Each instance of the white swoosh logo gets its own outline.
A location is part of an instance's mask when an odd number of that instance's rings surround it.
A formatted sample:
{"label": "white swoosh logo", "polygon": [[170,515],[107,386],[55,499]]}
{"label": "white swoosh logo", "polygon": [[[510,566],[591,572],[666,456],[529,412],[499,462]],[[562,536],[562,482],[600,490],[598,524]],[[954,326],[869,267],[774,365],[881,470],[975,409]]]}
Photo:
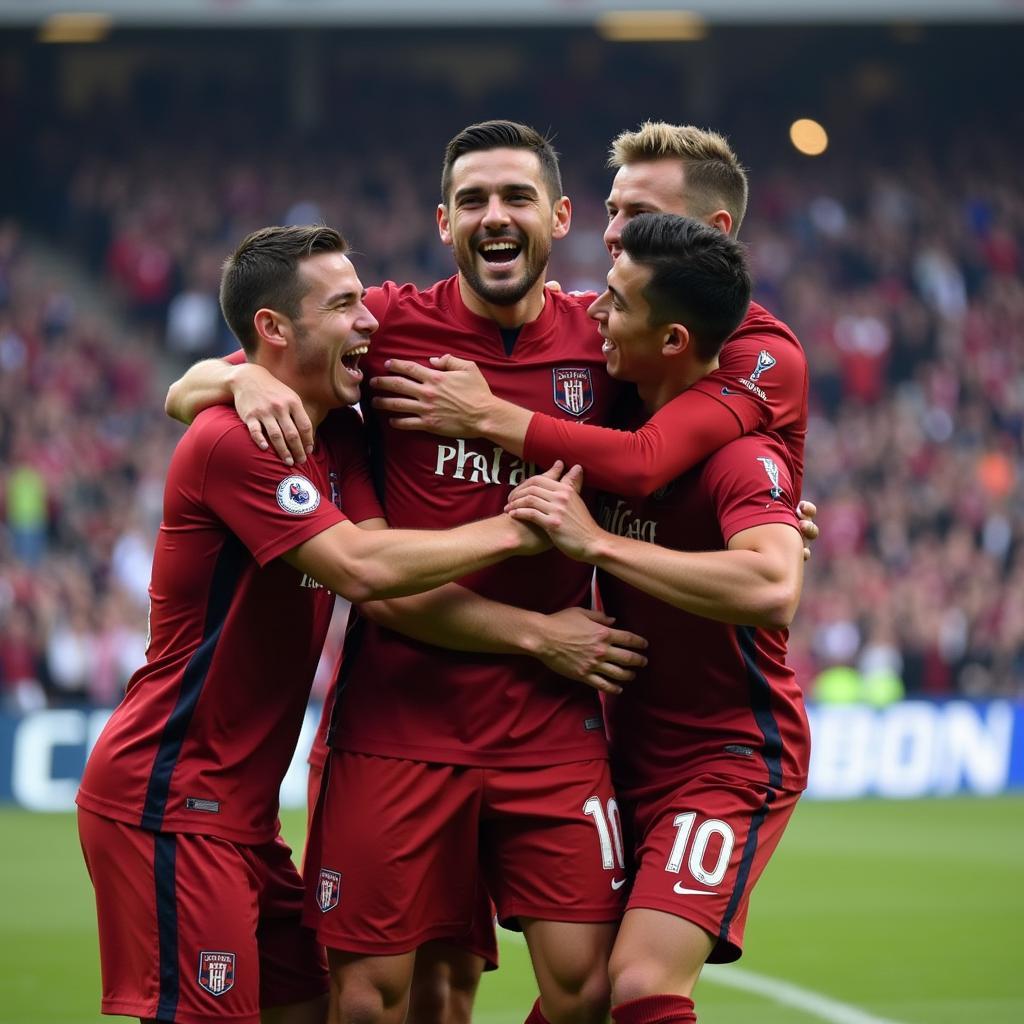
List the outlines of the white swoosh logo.
{"label": "white swoosh logo", "polygon": [[620,889],[625,884],[627,880],[626,878],[618,879],[611,879],[611,888],[616,891]]}
{"label": "white swoosh logo", "polygon": [[715,891],[693,889],[684,887],[681,883],[676,883],[673,888],[673,890],[676,894],[683,895],[717,895]]}

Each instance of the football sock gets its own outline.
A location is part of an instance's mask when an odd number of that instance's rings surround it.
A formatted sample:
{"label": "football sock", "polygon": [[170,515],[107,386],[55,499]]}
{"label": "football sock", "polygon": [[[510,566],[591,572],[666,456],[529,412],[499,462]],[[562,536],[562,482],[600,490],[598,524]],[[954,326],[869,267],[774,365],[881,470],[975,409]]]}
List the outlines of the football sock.
{"label": "football sock", "polygon": [[692,999],[683,996],[666,994],[649,996],[622,1003],[613,1007],[611,1011],[612,1020],[617,1024],[696,1024],[697,1020]]}
{"label": "football sock", "polygon": [[541,1011],[539,997],[535,1002],[526,1020],[525,1024],[549,1024],[546,1018]]}

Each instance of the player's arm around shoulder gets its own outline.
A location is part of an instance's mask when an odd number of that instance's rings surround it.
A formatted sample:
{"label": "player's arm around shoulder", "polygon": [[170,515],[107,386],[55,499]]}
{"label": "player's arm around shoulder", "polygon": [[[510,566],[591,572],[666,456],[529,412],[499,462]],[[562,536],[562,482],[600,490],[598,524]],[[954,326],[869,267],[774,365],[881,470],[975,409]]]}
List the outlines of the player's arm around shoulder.
{"label": "player's arm around shoulder", "polygon": [[693,387],[724,403],[738,419],[745,433],[757,429],[776,429],[805,415],[808,384],[808,367],[805,352],[796,337],[778,321],[765,312],[763,317],[747,321],[725,344],[720,352],[718,369]]}
{"label": "player's arm around shoulder", "polygon": [[214,405],[230,405],[234,399],[230,381],[239,367],[247,364],[241,349],[227,357],[206,359],[193,364],[183,375],[170,384],[165,400],[165,414],[187,425],[191,423],[199,412]]}
{"label": "player's arm around shoulder", "polygon": [[165,412],[172,418],[189,425],[202,410],[219,405],[233,406],[248,430],[252,442],[261,450],[273,450],[285,465],[303,464],[312,449],[314,434],[312,425],[298,395],[261,366],[246,361],[240,350],[225,358],[203,360],[190,367],[183,376],[170,385],[165,401]]}

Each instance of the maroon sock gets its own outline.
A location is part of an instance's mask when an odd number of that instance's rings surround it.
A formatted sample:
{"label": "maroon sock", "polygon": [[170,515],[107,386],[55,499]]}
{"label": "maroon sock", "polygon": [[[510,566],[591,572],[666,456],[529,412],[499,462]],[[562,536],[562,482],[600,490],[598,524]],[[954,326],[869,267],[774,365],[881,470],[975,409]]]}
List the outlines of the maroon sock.
{"label": "maroon sock", "polygon": [[541,1011],[539,997],[535,1002],[526,1020],[525,1024],[549,1024],[546,1018]]}
{"label": "maroon sock", "polygon": [[666,994],[649,996],[622,1003],[612,1008],[611,1015],[615,1024],[697,1024],[693,1000],[683,996]]}

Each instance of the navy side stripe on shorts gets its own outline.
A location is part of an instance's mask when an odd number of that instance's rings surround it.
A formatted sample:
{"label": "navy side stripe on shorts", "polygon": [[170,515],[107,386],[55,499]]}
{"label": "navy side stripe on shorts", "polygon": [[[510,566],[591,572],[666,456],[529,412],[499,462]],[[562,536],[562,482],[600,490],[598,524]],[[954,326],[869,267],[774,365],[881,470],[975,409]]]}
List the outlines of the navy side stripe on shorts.
{"label": "navy side stripe on shorts", "polygon": [[159,951],[159,999],[156,1015],[156,1020],[169,1021],[174,1019],[179,998],[180,982],[178,963],[178,929],[175,870],[177,837],[173,834],[155,834],[154,839],[154,868]]}
{"label": "navy side stripe on shorts", "polygon": [[239,540],[232,536],[227,539],[220,552],[212,575],[202,641],[185,668],[177,702],[165,725],[150,777],[140,826],[145,829],[159,831],[162,827],[171,779],[193,714],[201,693],[248,554]]}
{"label": "navy side stripe on shorts", "polygon": [[770,704],[770,684],[757,663],[756,632],[754,627],[737,626],[737,637],[747,674],[752,712],[764,738],[763,759],[767,770],[769,787],[761,807],[753,815],[742,854],[735,885],[723,917],[718,937],[720,941],[726,941],[731,924],[746,888],[757,847],[759,832],[782,781],[782,743],[781,734]]}
{"label": "navy side stripe on shorts", "polygon": [[726,942],[733,918],[746,888],[757,847],[760,829],[766,819],[769,809],[775,798],[775,790],[769,789],[761,806],[752,818],[737,873],[736,883],[723,916],[718,936],[719,941]]}

